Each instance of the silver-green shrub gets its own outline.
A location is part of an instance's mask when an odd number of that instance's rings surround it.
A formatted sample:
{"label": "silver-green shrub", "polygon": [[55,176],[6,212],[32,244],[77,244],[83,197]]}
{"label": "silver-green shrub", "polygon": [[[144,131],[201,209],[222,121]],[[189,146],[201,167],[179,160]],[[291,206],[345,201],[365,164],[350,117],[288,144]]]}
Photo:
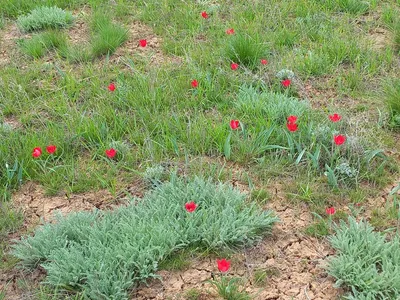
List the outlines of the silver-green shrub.
{"label": "silver-green shrub", "polygon": [[[274,223],[278,221],[271,211],[263,211],[254,204],[246,202],[246,195],[225,184],[216,185],[211,181],[198,178],[188,181],[174,177],[171,181],[157,187],[141,199],[132,199],[131,204],[113,211],[99,211],[74,213],[66,217],[58,216],[56,224],[47,224],[36,231],[34,236],[24,237],[13,246],[13,254],[21,260],[21,266],[28,268],[42,266],[47,272],[47,283],[60,288],[81,290],[88,299],[128,299],[128,292],[138,282],[154,276],[158,266],[158,262],[175,251],[191,245],[196,245],[215,249],[248,245],[253,243],[269,232]],[[185,203],[195,201],[199,207],[191,214],[185,210]]]}
{"label": "silver-green shrub", "polygon": [[391,299],[400,299],[400,240],[397,234],[393,239],[389,240],[384,234],[374,231],[374,228],[364,221],[357,222],[354,218],[350,217],[347,225],[343,220],[335,229],[336,234],[329,238],[331,244],[336,251],[336,255],[329,260],[328,273],[336,279],[336,286],[346,286],[351,292],[347,299],[372,299],[376,300]]}
{"label": "silver-green shrub", "polygon": [[57,7],[47,7],[43,6],[35,9],[31,11],[28,15],[20,16],[17,20],[17,24],[20,29],[24,32],[28,32],[41,30],[51,28],[63,28],[67,27],[73,23],[74,19],[72,13]]}

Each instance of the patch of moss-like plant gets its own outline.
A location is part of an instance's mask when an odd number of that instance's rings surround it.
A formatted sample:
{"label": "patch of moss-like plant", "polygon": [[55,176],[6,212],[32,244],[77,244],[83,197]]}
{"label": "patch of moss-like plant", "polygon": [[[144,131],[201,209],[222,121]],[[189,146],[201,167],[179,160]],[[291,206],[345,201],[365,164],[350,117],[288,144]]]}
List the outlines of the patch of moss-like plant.
{"label": "patch of moss-like plant", "polygon": [[[34,236],[25,237],[14,246],[13,254],[21,260],[21,265],[26,268],[43,267],[47,272],[46,282],[57,288],[82,291],[85,297],[91,299],[128,299],[128,292],[139,282],[155,276],[160,261],[176,251],[194,245],[213,249],[230,248],[252,244],[269,231],[277,219],[271,211],[263,211],[254,203],[246,203],[246,196],[225,183],[216,185],[211,181],[198,178],[188,181],[174,177],[171,181],[157,187],[141,199],[134,198],[128,206],[112,211],[100,211],[71,213],[68,217],[58,216],[56,224],[47,224],[36,231]],[[185,204],[192,201],[197,204],[196,210],[192,212],[185,211]]]}
{"label": "patch of moss-like plant", "polygon": [[336,251],[336,255],[329,260],[328,271],[330,275],[336,278],[336,286],[340,287],[342,286],[347,287],[350,293],[345,299],[400,299],[400,275],[399,271],[400,261],[400,240],[398,235],[390,240],[382,233],[374,231],[373,227],[364,221],[357,222],[353,217],[349,217],[347,225],[343,220],[335,229],[336,234],[329,238],[331,244]]}
{"label": "patch of moss-like plant", "polygon": [[74,19],[71,12],[65,11],[63,9],[56,7],[47,7],[43,6],[32,10],[29,14],[21,16],[17,19],[17,24],[20,29],[25,32],[37,31],[50,28],[53,29],[65,28],[69,26],[73,23]]}

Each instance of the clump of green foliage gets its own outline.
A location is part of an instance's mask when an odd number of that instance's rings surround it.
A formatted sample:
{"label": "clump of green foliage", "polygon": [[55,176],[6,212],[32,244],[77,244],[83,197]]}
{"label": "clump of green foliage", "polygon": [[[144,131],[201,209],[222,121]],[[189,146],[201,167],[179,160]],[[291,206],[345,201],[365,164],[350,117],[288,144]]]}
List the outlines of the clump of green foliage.
{"label": "clump of green foliage", "polygon": [[126,29],[117,24],[113,23],[109,17],[104,13],[99,12],[93,15],[91,27],[93,34],[91,42],[91,49],[93,57],[98,57],[100,56],[114,53],[117,48],[125,42],[128,38],[128,34]]}
{"label": "clump of green foliage", "polygon": [[400,128],[400,80],[396,79],[398,80],[393,80],[387,83],[385,91],[385,98],[390,114],[390,125],[394,127]]}
{"label": "clump of green foliage", "polygon": [[[131,204],[113,211],[99,211],[74,213],[66,217],[58,216],[56,224],[47,224],[36,231],[34,236],[25,237],[14,246],[13,254],[21,260],[21,265],[27,268],[34,268],[40,265],[47,271],[47,282],[57,288],[72,290],[82,290],[86,298],[93,299],[111,299],[128,299],[128,291],[138,282],[154,276],[160,261],[175,251],[193,245],[216,249],[251,244],[267,233],[278,219],[269,211],[263,211],[254,204],[247,204],[245,195],[225,184],[216,185],[211,181],[198,178],[188,181],[173,176],[171,181],[157,187],[141,199],[132,199]],[[185,203],[195,201],[198,206],[194,212],[188,213],[185,209]]]}
{"label": "clump of green foliage", "polygon": [[238,63],[247,67],[253,69],[259,64],[259,60],[267,54],[264,46],[258,37],[252,37],[248,35],[242,34],[238,34],[233,36],[231,40],[227,45],[226,54],[230,61]]}
{"label": "clump of green foliage", "polygon": [[74,19],[71,12],[65,11],[62,9],[55,6],[53,7],[47,7],[43,6],[32,10],[28,15],[20,16],[17,20],[17,24],[20,29],[25,32],[29,32],[52,28],[52,29],[65,28],[69,26],[73,23]]}
{"label": "clump of green foliage", "polygon": [[21,50],[23,53],[34,58],[38,58],[42,57],[49,51],[53,49],[65,49],[67,46],[67,40],[65,35],[61,33],[54,31],[48,31],[34,36],[30,39],[26,40],[22,40],[20,44]]}
{"label": "clump of green foliage", "polygon": [[337,251],[336,255],[329,260],[328,271],[330,275],[336,278],[336,286],[347,286],[351,292],[345,299],[399,299],[400,295],[400,274],[397,269],[400,264],[400,239],[398,235],[389,241],[386,235],[379,232],[375,232],[373,227],[364,221],[357,222],[353,217],[349,217],[348,224],[341,220],[339,225],[335,227],[335,235],[330,237],[329,240],[333,248]]}

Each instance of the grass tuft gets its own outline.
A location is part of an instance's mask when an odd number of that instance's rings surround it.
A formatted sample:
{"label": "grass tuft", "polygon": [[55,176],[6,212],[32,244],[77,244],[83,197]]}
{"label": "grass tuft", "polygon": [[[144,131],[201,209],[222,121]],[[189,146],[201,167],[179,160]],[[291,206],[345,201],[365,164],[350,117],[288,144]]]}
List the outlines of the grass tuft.
{"label": "grass tuft", "polygon": [[34,58],[38,58],[42,57],[49,51],[53,49],[63,49],[67,47],[67,40],[65,35],[59,32],[55,31],[45,32],[34,36],[28,40],[22,40],[20,44],[21,50],[23,53]]}
{"label": "grass tuft", "polygon": [[230,61],[235,62],[252,69],[259,65],[259,59],[266,57],[267,52],[264,45],[263,45],[258,37],[252,37],[248,35],[242,34],[236,34],[231,40],[228,44],[226,48],[226,56]]}
{"label": "grass tuft", "polygon": [[94,33],[91,43],[91,49],[93,57],[98,57],[104,55],[109,55],[115,52],[115,50],[125,42],[128,38],[128,33],[126,29],[117,24],[112,23],[109,17],[105,14],[100,13],[96,13],[93,17],[91,28]]}

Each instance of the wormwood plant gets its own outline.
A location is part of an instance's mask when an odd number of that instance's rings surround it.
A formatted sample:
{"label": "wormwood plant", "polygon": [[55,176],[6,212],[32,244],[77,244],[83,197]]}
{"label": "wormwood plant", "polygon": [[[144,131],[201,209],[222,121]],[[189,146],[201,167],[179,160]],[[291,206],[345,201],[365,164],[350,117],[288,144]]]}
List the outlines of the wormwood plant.
{"label": "wormwood plant", "polygon": [[[47,224],[36,231],[34,236],[25,237],[14,245],[13,254],[21,260],[21,266],[25,268],[34,268],[40,265],[47,271],[47,283],[58,288],[70,290],[82,290],[84,296],[91,299],[128,299],[128,290],[134,287],[137,282],[155,276],[159,261],[177,250],[193,245],[214,249],[252,244],[268,232],[278,219],[269,211],[262,211],[254,203],[250,204],[246,203],[246,196],[230,186],[223,184],[216,185],[210,181],[197,178],[187,181],[174,177],[171,181],[157,187],[141,199],[134,198],[128,206],[112,211],[75,212],[67,217],[58,216],[56,224]],[[198,207],[195,211],[190,213],[185,210],[185,203],[195,201]]]}
{"label": "wormwood plant", "polygon": [[20,16],[17,20],[17,24],[20,29],[25,32],[29,32],[51,28],[57,29],[58,28],[63,28],[67,27],[73,23],[74,19],[71,12],[65,11],[62,9],[55,6],[53,7],[47,7],[43,6],[32,10],[28,15]]}
{"label": "wormwood plant", "polygon": [[399,271],[400,261],[400,239],[397,234],[391,241],[383,234],[379,232],[375,232],[373,227],[364,221],[357,222],[353,217],[349,217],[348,224],[341,220],[339,225],[335,226],[335,235],[329,238],[330,244],[336,249],[337,254],[329,260],[328,273],[336,279],[336,286],[345,286],[349,288],[351,292],[345,299],[399,299],[400,295],[400,275]]}

